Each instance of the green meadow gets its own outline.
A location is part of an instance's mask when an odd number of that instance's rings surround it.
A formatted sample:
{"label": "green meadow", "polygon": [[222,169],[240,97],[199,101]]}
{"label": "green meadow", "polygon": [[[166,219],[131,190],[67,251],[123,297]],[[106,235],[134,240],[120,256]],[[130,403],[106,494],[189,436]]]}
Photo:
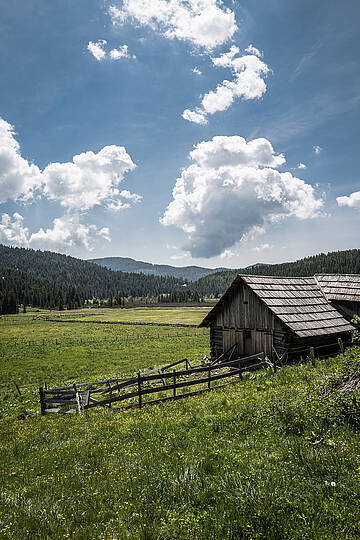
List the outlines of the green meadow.
{"label": "green meadow", "polygon": [[[131,374],[185,358],[197,363],[210,350],[208,329],[66,322],[66,318],[109,321],[117,320],[198,324],[208,310],[192,308],[142,309],[131,310],[106,309],[51,313],[44,312],[4,316],[0,320],[0,350],[1,428],[0,459],[1,469],[0,538],[75,538],[167,540],[174,539],[358,539],[360,535],[359,497],[360,493],[360,404],[359,393],[360,353],[356,348],[337,358],[317,361],[315,368],[308,364],[252,373],[230,386],[183,400],[122,412],[94,409],[82,415],[39,415],[38,387],[46,381],[49,386]],[[45,315],[57,316],[65,322],[48,322],[38,317]]]}

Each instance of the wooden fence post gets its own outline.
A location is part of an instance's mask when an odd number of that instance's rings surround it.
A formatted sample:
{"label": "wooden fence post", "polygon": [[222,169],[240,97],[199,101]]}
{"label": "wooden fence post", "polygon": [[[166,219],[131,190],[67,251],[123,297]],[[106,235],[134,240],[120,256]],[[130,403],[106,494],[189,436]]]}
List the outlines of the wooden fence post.
{"label": "wooden fence post", "polygon": [[143,407],[142,406],[142,402],[141,387],[141,375],[139,371],[137,380],[138,384],[138,400],[139,408]]}
{"label": "wooden fence post", "polygon": [[310,347],[310,356],[311,362],[313,367],[315,367],[315,360],[314,347]]}
{"label": "wooden fence post", "polygon": [[211,387],[211,368],[209,365],[208,372],[208,389],[212,388]]}
{"label": "wooden fence post", "polygon": [[[109,394],[110,400],[112,397],[112,392],[110,380],[108,380]],[[113,407],[112,406],[111,402],[110,404],[109,402],[109,408]]]}
{"label": "wooden fence post", "polygon": [[344,351],[344,346],[343,342],[341,338],[338,338],[338,342],[340,350],[340,351],[343,355]]}
{"label": "wooden fence post", "polygon": [[173,396],[175,399],[176,393],[176,377],[175,372],[176,374],[176,370],[174,367],[173,372],[173,386],[174,384],[173,392]]}
{"label": "wooden fence post", "polygon": [[77,390],[76,395],[76,399],[78,411],[78,414],[82,415],[82,410],[81,397],[79,392]]}
{"label": "wooden fence post", "polygon": [[46,406],[45,401],[44,389],[41,387],[40,386],[39,391],[40,398],[41,414],[43,415],[45,414],[45,410]]}

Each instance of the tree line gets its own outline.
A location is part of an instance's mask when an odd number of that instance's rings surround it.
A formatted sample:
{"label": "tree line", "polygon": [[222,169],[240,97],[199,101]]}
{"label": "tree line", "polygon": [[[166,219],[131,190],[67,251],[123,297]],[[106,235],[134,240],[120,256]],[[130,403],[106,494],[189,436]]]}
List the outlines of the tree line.
{"label": "tree line", "polygon": [[220,272],[201,278],[191,286],[202,296],[217,298],[221,296],[227,289],[238,274],[263,275],[290,277],[312,276],[318,273],[325,273],[334,274],[341,273],[360,274],[360,249],[347,250],[332,252],[325,254],[323,253],[301,259],[296,262],[267,265],[258,265],[250,267]]}

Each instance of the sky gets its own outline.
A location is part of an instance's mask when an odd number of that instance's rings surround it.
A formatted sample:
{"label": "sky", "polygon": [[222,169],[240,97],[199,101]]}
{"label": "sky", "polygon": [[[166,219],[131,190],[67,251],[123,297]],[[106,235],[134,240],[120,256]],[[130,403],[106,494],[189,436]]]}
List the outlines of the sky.
{"label": "sky", "polygon": [[290,261],[321,252],[359,248],[360,208],[360,177],[357,160],[360,148],[360,4],[358,0],[291,0],[76,0],[0,1],[0,243],[60,252],[83,258],[121,256],[158,263],[238,268],[259,262],[270,263]]}

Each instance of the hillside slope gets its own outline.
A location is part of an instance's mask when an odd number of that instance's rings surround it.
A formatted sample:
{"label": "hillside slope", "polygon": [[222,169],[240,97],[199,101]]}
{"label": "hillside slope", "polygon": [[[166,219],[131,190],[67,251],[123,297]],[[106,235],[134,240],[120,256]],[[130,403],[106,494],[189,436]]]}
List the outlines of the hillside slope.
{"label": "hillside slope", "polygon": [[360,273],[360,249],[352,249],[354,250],[339,251],[320,254],[304,258],[294,262],[288,263],[265,265],[256,265],[249,267],[236,270],[225,271],[204,277],[197,281],[191,286],[202,296],[208,296],[213,295],[216,297],[223,294],[236,276],[238,274],[269,275],[278,276],[311,276],[317,273]]}
{"label": "hillside slope", "polygon": [[124,296],[154,296],[164,293],[170,293],[182,286],[185,281],[172,277],[155,276],[133,273],[115,272],[92,263],[68,256],[48,251],[37,251],[30,249],[11,247],[0,245],[0,268],[7,268],[23,271],[34,277],[47,280],[56,286],[75,287],[82,300],[95,297],[104,298],[117,295]]}
{"label": "hillside slope", "polygon": [[100,258],[88,259],[88,262],[94,263],[112,270],[117,271],[141,273],[149,275],[168,276],[172,276],[178,278],[183,278],[191,281],[195,281],[205,276],[221,271],[228,270],[225,268],[217,268],[213,269],[196,266],[177,267],[169,265],[155,264],[124,257],[110,257],[106,258]]}

